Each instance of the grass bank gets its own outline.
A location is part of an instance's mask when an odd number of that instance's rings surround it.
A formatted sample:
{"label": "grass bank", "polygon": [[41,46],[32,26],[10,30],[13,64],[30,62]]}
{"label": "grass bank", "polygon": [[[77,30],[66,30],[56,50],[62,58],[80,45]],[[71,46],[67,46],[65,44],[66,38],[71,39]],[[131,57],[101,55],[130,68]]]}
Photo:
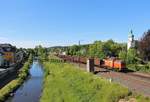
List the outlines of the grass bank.
{"label": "grass bank", "polygon": [[55,62],[51,61],[52,62],[43,62],[44,68],[45,69],[44,86],[43,93],[40,101],[43,102],[116,102],[121,98],[123,98],[129,95],[130,93],[128,89],[121,86],[119,84],[111,83],[108,81],[94,75],[93,74],[82,71],[76,68],[70,64],[66,63],[58,62],[60,61]]}
{"label": "grass bank", "polygon": [[1,89],[0,90],[0,102],[6,101],[5,100],[10,94],[11,93],[17,89],[24,81],[28,75],[29,73],[28,74],[30,66],[32,62],[32,55],[30,55],[30,56],[23,66],[19,71],[18,76],[17,78],[13,80]]}

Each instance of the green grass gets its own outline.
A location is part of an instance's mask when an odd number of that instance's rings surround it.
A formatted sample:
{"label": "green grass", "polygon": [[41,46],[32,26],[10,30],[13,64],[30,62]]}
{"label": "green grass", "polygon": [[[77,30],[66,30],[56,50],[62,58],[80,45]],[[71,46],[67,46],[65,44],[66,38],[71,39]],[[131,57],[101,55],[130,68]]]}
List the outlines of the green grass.
{"label": "green grass", "polygon": [[24,65],[20,70],[17,78],[13,80],[1,89],[0,90],[0,102],[6,101],[5,100],[9,95],[9,94],[18,88],[24,81],[28,75],[29,69],[32,62],[32,58],[31,57],[33,56],[30,56],[27,62],[26,61]]}
{"label": "green grass", "polygon": [[111,83],[108,81],[94,75],[93,74],[82,71],[76,68],[70,64],[59,62],[54,62],[50,61],[52,62],[45,62],[43,63],[45,71],[44,86],[43,93],[40,101],[43,102],[116,102],[121,98],[127,97],[129,93],[130,93],[128,89],[121,86],[119,84]]}
{"label": "green grass", "polygon": [[150,98],[148,97],[146,97],[142,95],[140,95],[136,93],[132,93],[130,96],[126,97],[128,100],[132,98],[135,98],[136,100],[136,102],[150,102]]}
{"label": "green grass", "polygon": [[137,97],[136,95],[137,102],[150,102],[150,98],[139,95]]}

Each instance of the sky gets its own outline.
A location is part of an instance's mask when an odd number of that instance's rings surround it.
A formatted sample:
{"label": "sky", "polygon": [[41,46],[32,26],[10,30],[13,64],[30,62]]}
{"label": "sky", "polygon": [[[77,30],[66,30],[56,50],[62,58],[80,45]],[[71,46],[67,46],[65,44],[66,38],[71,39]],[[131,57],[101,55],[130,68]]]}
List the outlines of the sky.
{"label": "sky", "polygon": [[128,35],[131,29],[132,29],[136,39],[140,39],[143,33],[149,29],[150,29],[150,7],[149,9],[150,0],[0,0],[0,43],[10,43],[18,47],[32,48],[37,45],[41,45],[47,47],[53,46],[64,45],[62,46],[69,45],[78,44],[79,39],[82,44],[91,43],[97,40],[104,40],[112,39],[118,42],[127,42]]}

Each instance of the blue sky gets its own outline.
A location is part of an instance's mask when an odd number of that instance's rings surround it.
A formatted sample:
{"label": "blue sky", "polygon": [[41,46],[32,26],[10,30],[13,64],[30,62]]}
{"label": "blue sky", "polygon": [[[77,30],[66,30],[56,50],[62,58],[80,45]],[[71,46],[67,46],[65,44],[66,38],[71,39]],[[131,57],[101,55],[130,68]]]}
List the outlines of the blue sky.
{"label": "blue sky", "polygon": [[113,39],[120,42],[126,42],[129,31],[132,29],[135,36],[138,40],[142,36],[143,32],[148,30],[150,27],[150,15],[149,10],[150,10],[149,6],[150,2],[149,0],[0,0],[0,43],[11,43],[19,47],[33,47],[40,44],[44,46],[67,45],[77,44],[79,40],[81,40],[81,44],[94,42],[92,41],[97,40],[102,40]]}

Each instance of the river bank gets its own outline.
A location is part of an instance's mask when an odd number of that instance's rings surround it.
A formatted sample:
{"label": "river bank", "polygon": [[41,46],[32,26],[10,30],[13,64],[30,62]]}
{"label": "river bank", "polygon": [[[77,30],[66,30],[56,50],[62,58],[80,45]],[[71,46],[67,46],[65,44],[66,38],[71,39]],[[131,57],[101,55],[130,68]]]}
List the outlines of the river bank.
{"label": "river bank", "polygon": [[18,72],[18,74],[17,78],[13,80],[6,85],[1,89],[0,90],[0,102],[2,102],[6,100],[10,95],[11,94],[22,84],[28,75],[29,69],[32,62],[32,55],[30,55],[28,59],[23,66]]}

